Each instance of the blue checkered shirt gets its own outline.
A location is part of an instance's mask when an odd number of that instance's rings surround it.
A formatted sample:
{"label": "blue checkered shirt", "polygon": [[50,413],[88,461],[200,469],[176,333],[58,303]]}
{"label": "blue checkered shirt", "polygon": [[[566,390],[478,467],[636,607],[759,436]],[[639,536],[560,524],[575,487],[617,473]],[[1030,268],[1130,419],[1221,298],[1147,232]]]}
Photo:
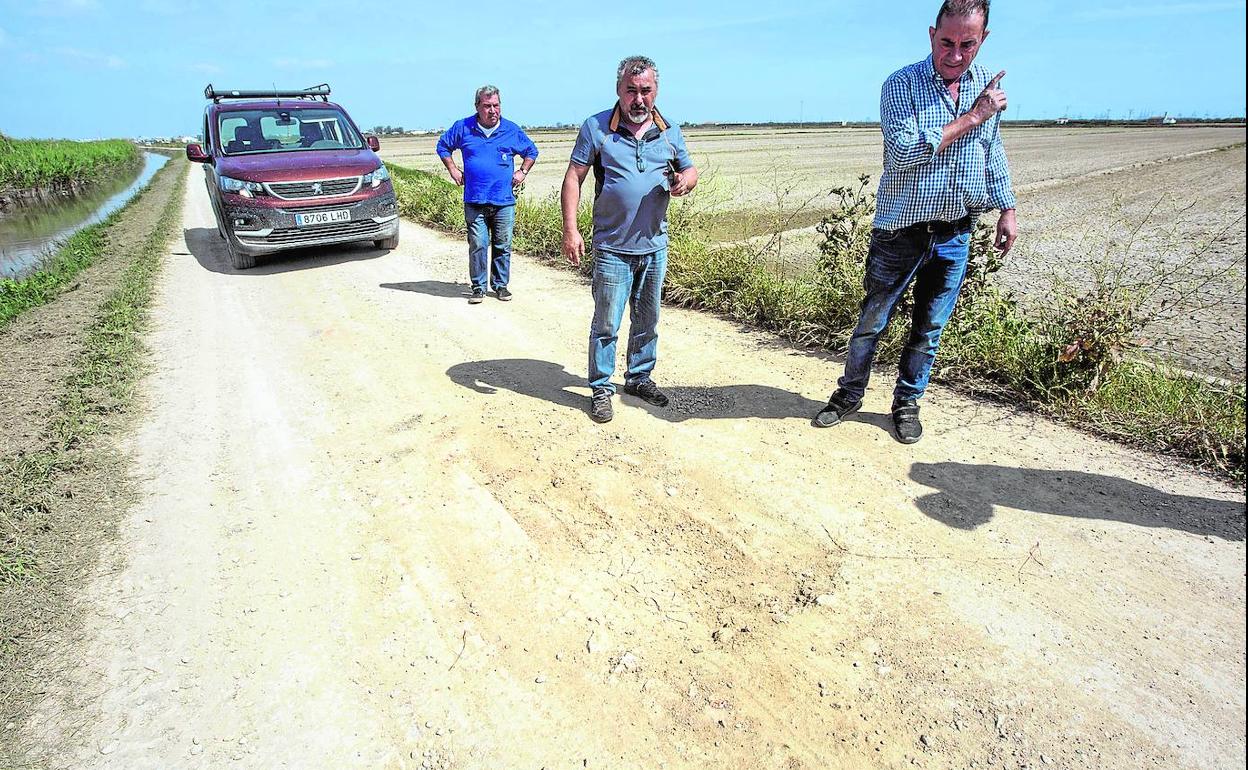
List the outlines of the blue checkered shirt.
{"label": "blue checkered shirt", "polygon": [[991,78],[987,69],[975,64],[960,78],[959,103],[954,104],[930,57],[893,73],[883,84],[881,95],[881,128],[884,138],[884,160],[873,226],[890,232],[923,221],[954,221],[993,209],[1014,209],[1016,204],[1000,132],[1001,113],[965,134],[938,154],[944,126],[969,111]]}

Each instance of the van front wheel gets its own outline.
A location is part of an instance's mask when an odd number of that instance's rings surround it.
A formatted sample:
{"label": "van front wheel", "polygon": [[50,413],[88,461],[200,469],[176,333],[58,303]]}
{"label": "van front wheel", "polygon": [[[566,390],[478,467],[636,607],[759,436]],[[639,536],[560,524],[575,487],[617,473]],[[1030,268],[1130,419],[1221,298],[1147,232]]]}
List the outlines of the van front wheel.
{"label": "van front wheel", "polygon": [[236,246],[233,236],[227,233],[225,239],[226,247],[231,265],[234,269],[239,270],[249,269],[255,267],[256,261],[255,255],[246,253]]}

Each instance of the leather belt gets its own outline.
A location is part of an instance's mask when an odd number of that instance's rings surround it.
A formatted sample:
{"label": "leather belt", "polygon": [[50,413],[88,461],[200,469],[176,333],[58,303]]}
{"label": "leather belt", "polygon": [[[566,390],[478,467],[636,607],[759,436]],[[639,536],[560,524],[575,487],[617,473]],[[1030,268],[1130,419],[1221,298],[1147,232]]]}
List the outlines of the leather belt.
{"label": "leather belt", "polygon": [[903,229],[913,232],[923,232],[936,235],[944,235],[968,231],[972,228],[972,217],[969,215],[955,221],[932,221],[915,223]]}

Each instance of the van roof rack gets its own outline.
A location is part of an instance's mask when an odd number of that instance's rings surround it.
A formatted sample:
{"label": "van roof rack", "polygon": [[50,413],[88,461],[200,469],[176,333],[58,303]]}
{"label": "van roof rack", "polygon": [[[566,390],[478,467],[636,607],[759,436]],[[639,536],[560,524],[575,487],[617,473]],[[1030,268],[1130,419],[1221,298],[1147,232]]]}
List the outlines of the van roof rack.
{"label": "van roof rack", "polygon": [[324,83],[309,88],[293,90],[280,90],[275,88],[266,90],[219,90],[214,88],[212,84],[208,84],[204,91],[204,97],[218,103],[223,99],[239,99],[294,98],[314,100],[318,98],[327,103],[331,91],[329,85]]}

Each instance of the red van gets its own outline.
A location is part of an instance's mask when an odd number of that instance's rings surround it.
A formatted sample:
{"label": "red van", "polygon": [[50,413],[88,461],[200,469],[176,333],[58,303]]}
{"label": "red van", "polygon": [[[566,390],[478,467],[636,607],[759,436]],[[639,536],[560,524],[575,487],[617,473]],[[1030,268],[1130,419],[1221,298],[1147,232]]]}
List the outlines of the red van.
{"label": "red van", "polygon": [[329,101],[329,85],[293,91],[218,91],[210,84],[203,93],[211,102],[204,111],[203,144],[189,144],[186,149],[187,159],[204,165],[205,179],[221,237],[225,239],[232,266],[238,270],[255,266],[257,256],[294,248],[362,241],[372,242],[380,249],[395,249],[400,236],[396,198],[388,171],[375,152],[380,148],[376,137],[363,135],[341,106]]}

